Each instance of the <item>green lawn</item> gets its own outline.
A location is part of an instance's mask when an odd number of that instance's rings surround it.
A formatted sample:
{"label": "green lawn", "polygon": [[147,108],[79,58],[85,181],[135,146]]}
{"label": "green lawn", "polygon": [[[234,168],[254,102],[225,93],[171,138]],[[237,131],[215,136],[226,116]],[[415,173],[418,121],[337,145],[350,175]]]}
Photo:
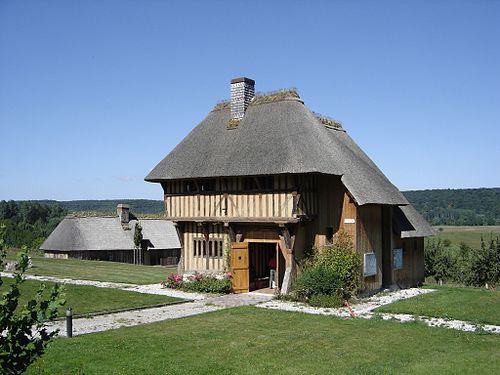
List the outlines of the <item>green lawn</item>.
{"label": "green lawn", "polygon": [[467,333],[439,328],[431,328],[418,323],[401,324],[389,321],[345,320],[329,317],[260,309],[255,307],[240,307],[187,318],[75,337],[71,339],[59,338],[54,341],[44,357],[29,370],[28,374],[37,374],[39,370],[48,370],[55,373],[118,374],[348,374],[493,374],[500,372],[500,357],[498,353],[500,337],[492,334]]}
{"label": "green lawn", "polygon": [[406,313],[416,315],[454,319],[469,321],[479,323],[500,325],[500,291],[496,291],[476,288],[450,287],[444,286],[430,286],[438,290],[435,292],[400,301],[378,308],[376,312],[397,313]]}
{"label": "green lawn", "polygon": [[[72,259],[58,259],[44,258],[42,255],[31,255],[33,262],[33,266],[26,274],[51,276],[65,278],[127,283],[138,284],[147,284],[158,283],[162,280],[165,280],[171,272],[176,272],[176,267],[149,266],[120,263],[114,262],[96,261]],[[8,259],[15,259],[15,253],[9,250]]]}
{"label": "green lawn", "polygon": [[477,249],[480,248],[481,238],[482,236],[486,242],[490,240],[493,235],[493,238],[500,237],[500,226],[435,226],[437,238],[446,239],[450,240],[452,245],[459,246],[461,242],[462,242],[469,246]]}
{"label": "green lawn", "polygon": [[[105,312],[122,309],[131,308],[145,307],[158,304],[165,304],[179,301],[179,299],[158,295],[152,295],[115,289],[99,288],[91,286],[69,285],[65,285],[66,295],[66,305],[60,309],[59,315],[64,316],[66,307],[72,307],[74,314],[87,314],[93,312]],[[23,303],[28,299],[33,298],[41,283],[38,281],[27,280],[22,284],[21,291],[21,303]],[[4,292],[12,279],[7,278],[3,278],[5,284],[0,287],[0,292]],[[52,287],[53,283],[47,282],[43,282],[47,287],[46,295],[48,295],[48,289]]]}

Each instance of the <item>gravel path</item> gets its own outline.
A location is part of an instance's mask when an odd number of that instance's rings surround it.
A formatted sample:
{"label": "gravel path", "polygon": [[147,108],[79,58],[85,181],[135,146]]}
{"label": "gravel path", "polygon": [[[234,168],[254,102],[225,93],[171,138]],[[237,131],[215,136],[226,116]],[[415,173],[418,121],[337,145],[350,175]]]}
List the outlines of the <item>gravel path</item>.
{"label": "gravel path", "polygon": [[[79,318],[73,319],[73,336],[97,332],[131,326],[187,317],[238,306],[253,305],[268,301],[274,296],[251,293],[246,294],[234,294],[219,296],[207,297],[202,300],[160,307],[114,313],[85,318]],[[47,325],[51,331],[59,328],[59,335],[66,336],[66,324],[65,320],[60,320]]]}
{"label": "gravel path", "polygon": [[302,303],[274,300],[257,305],[256,307],[294,312],[301,312],[309,314],[334,316],[347,319],[352,317],[353,313],[356,318],[369,319],[393,320],[403,323],[408,322],[419,321],[431,327],[442,327],[469,332],[478,332],[482,331],[491,333],[500,334],[500,326],[492,325],[481,325],[459,320],[450,320],[420,316],[416,316],[408,314],[374,313],[373,310],[381,306],[386,305],[399,300],[413,297],[422,294],[433,292],[433,289],[410,288],[389,293],[384,293],[371,297],[364,302],[352,306],[352,313],[346,307],[340,308],[319,308],[308,306]]}
{"label": "gravel path", "polygon": [[[348,308],[317,308],[294,302],[272,300],[272,295],[254,293],[223,295],[225,296],[211,296],[195,293],[190,293],[166,288],[162,288],[160,284],[141,285],[62,278],[47,276],[25,275],[26,280],[50,281],[64,284],[85,285],[103,288],[114,288],[139,293],[163,295],[193,301],[181,304],[102,315],[89,318],[79,318],[73,320],[73,335],[90,333],[130,326],[186,317],[237,306],[252,305],[263,308],[320,315],[329,315],[344,318],[352,318],[354,313],[355,318],[393,320],[403,323],[415,321],[419,321],[431,327],[442,327],[469,332],[477,332],[481,331],[500,334],[500,326],[492,325],[482,325],[464,321],[411,315],[407,314],[376,313],[372,311],[381,306],[422,294],[433,292],[433,289],[412,288],[386,293],[381,293],[369,298],[364,302],[352,306],[351,312]],[[57,321],[47,325],[52,329],[60,329],[60,335],[66,335],[65,321]],[[0,272],[0,277],[13,277],[13,273]]]}

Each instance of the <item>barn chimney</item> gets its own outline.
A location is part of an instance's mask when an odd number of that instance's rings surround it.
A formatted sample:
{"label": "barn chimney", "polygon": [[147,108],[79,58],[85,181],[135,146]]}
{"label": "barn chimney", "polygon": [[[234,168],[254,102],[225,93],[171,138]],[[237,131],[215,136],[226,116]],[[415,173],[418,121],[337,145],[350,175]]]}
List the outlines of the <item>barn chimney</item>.
{"label": "barn chimney", "polygon": [[129,206],[125,204],[118,204],[117,207],[117,214],[119,218],[121,223],[128,223],[130,218],[129,216],[130,210]]}
{"label": "barn chimney", "polygon": [[247,108],[253,98],[255,94],[255,81],[251,79],[244,77],[239,78],[231,79],[231,119],[241,119],[244,115]]}

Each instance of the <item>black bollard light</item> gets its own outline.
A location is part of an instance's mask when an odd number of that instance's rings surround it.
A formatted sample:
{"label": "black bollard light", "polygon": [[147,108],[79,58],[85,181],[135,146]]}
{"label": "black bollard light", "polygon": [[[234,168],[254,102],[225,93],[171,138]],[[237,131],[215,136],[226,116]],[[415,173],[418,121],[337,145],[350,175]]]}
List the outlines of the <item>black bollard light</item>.
{"label": "black bollard light", "polygon": [[67,337],[72,337],[72,318],[73,320],[72,308],[70,307],[69,306],[66,310],[66,325]]}

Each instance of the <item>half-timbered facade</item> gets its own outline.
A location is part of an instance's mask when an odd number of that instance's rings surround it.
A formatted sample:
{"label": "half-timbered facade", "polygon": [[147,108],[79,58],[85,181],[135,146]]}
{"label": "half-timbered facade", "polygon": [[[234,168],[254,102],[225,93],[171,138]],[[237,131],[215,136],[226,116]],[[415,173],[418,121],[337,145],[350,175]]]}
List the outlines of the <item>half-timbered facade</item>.
{"label": "half-timbered facade", "polygon": [[364,262],[363,281],[364,289],[369,291],[392,285],[409,286],[423,281],[423,238],[432,234],[432,230],[398,190],[352,140],[338,122],[311,112],[293,89],[266,95],[254,96],[254,81],[245,77],[231,81],[231,100],[218,104],[200,124],[145,177],[147,181],[161,183],[164,191],[165,212],[168,219],[176,223],[182,246],[179,272],[232,270],[234,275],[233,287],[236,292],[260,289],[269,285],[270,268],[276,269],[276,285],[284,294],[288,291],[297,273],[300,263],[313,247],[333,240],[340,230],[349,233]]}

